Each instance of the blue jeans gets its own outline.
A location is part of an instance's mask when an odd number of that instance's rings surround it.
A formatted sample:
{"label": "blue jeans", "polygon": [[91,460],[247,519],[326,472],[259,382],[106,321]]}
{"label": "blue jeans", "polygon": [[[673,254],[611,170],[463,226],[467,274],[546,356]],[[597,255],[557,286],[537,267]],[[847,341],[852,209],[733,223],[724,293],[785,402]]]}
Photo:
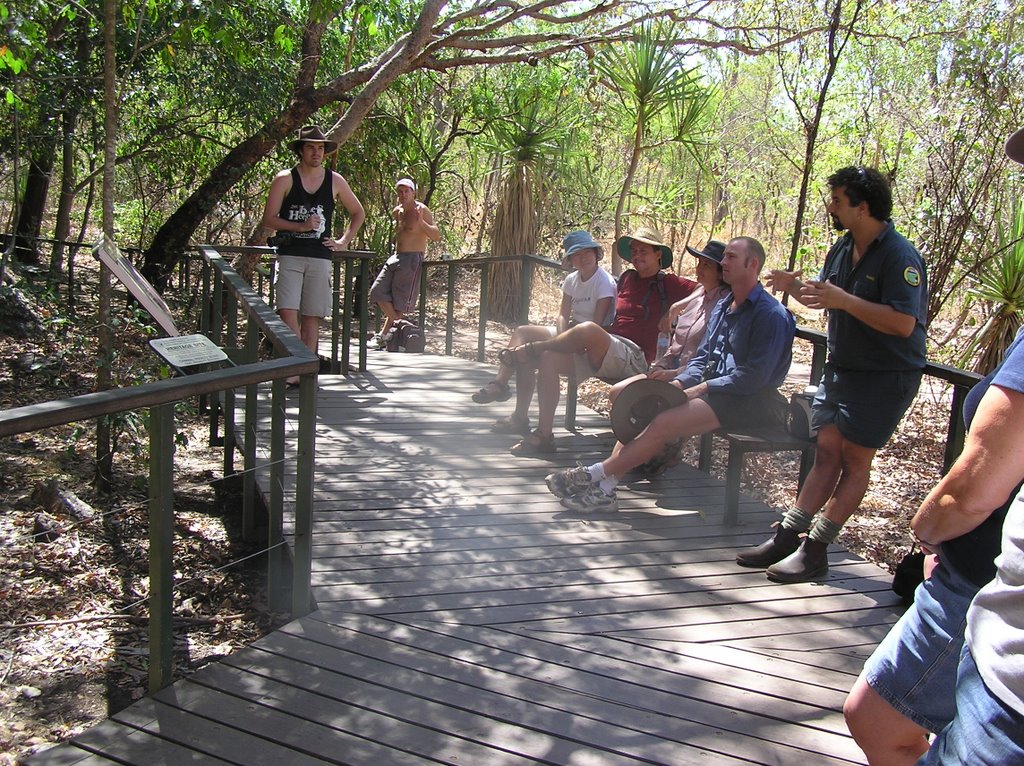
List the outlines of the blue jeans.
{"label": "blue jeans", "polygon": [[955,717],[956,707],[954,699],[958,666],[963,645],[967,609],[978,588],[946,563],[940,563],[933,571],[931,577],[916,588],[914,603],[893,627],[866,662],[862,674],[868,685],[896,710],[916,724],[934,733],[941,731]]}
{"label": "blue jeans", "polygon": [[957,714],[952,723],[938,735],[925,755],[918,760],[917,766],[1005,766],[1024,763],[1024,716],[1011,709],[990,693],[980,676],[968,646],[962,652],[956,691]]}

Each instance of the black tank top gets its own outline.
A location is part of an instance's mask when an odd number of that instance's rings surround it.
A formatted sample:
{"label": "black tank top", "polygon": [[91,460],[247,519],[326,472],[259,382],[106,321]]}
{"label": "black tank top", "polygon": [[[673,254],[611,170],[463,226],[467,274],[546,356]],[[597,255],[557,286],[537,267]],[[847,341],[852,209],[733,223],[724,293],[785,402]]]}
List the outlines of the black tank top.
{"label": "black tank top", "polygon": [[307,192],[303,186],[297,168],[291,168],[291,188],[285,197],[279,214],[281,218],[290,221],[303,221],[317,213],[320,217],[322,222],[319,230],[306,232],[288,232],[292,235],[289,243],[279,248],[279,254],[327,259],[332,259],[332,251],[323,244],[323,240],[331,236],[331,223],[333,219],[335,204],[333,193],[333,175],[330,169],[324,168],[324,181],[314,193]]}

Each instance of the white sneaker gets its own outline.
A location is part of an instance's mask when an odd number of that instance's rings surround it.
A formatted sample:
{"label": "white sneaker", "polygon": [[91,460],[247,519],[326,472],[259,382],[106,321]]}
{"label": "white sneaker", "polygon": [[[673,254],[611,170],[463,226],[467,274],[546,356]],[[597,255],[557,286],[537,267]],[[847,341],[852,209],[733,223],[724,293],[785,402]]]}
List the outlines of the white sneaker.
{"label": "white sneaker", "polygon": [[546,486],[552,494],[559,498],[565,498],[582,492],[591,486],[592,482],[589,473],[582,464],[578,463],[575,467],[550,474],[545,479]]}
{"label": "white sneaker", "polygon": [[585,513],[605,511],[614,511],[618,509],[617,497],[614,492],[610,495],[606,494],[597,484],[591,484],[588,488],[578,494],[563,498],[560,503],[568,509]]}

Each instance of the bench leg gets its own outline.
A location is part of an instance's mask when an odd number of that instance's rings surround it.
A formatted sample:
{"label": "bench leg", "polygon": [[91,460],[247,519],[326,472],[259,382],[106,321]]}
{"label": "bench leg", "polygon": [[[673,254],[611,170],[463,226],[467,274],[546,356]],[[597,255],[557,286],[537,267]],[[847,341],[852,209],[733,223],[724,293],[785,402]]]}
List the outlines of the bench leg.
{"label": "bench leg", "polygon": [[577,390],[575,375],[569,375],[567,378],[567,391],[565,400],[564,423],[565,430],[572,432],[576,431]]}
{"label": "bench leg", "polygon": [[732,444],[729,449],[726,479],[726,504],[724,522],[728,525],[736,525],[738,521],[738,506],[740,486],[745,455],[745,451]]}
{"label": "bench leg", "polygon": [[710,472],[711,466],[712,449],[713,433],[709,432],[700,436],[700,448],[698,460],[698,469],[705,472]]}

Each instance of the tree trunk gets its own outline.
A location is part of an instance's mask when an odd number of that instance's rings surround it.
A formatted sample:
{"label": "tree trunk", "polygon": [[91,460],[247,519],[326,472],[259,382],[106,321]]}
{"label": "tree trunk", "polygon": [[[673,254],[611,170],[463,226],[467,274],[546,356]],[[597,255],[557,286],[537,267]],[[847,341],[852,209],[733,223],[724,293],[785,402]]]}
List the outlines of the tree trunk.
{"label": "tree trunk", "polygon": [[75,172],[74,137],[78,114],[78,110],[67,110],[62,115],[62,162],[61,185],[54,232],[54,243],[51,254],[49,273],[51,281],[55,282],[64,267],[64,242],[70,238],[70,220],[72,207],[75,199]]}
{"label": "tree trunk", "polygon": [[45,213],[50,179],[54,164],[55,141],[48,139],[45,144],[34,149],[30,158],[22,204],[16,232],[16,246],[14,252],[16,260],[28,264],[40,264],[40,251],[36,240],[40,236],[42,219]]}
{"label": "tree trunk", "polygon": [[[116,73],[116,38],[117,0],[104,0],[104,161],[102,190],[104,235],[112,241],[114,234],[114,177],[118,115]],[[112,288],[110,270],[101,263],[100,270],[98,317],[98,346],[96,388],[101,391],[110,388],[112,382],[113,336],[110,313]],[[111,487],[113,454],[111,420],[105,416],[96,421],[96,458],[95,483],[99,492],[108,493]]]}
{"label": "tree trunk", "polygon": [[[630,192],[642,151],[642,145],[645,133],[645,127],[642,109],[637,115],[637,123],[628,168],[618,200],[615,213],[615,229],[614,242],[618,242],[619,238],[623,235],[622,226],[622,221],[626,200]],[[613,245],[611,256],[612,273],[617,276],[623,271],[622,261]]]}
{"label": "tree trunk", "polygon": [[223,196],[260,160],[276,148],[281,141],[302,126],[316,110],[349,94],[356,87],[363,85],[341,119],[329,132],[330,138],[342,144],[352,135],[386,88],[402,74],[415,66],[415,61],[430,41],[434,25],[446,0],[427,0],[412,30],[378,58],[373,66],[366,65],[345,72],[323,87],[314,87],[319,68],[323,35],[328,19],[310,17],[307,21],[303,38],[302,61],[288,106],[256,133],[231,150],[198,188],[160,227],[145,254],[142,274],[161,292],[194,232]]}

